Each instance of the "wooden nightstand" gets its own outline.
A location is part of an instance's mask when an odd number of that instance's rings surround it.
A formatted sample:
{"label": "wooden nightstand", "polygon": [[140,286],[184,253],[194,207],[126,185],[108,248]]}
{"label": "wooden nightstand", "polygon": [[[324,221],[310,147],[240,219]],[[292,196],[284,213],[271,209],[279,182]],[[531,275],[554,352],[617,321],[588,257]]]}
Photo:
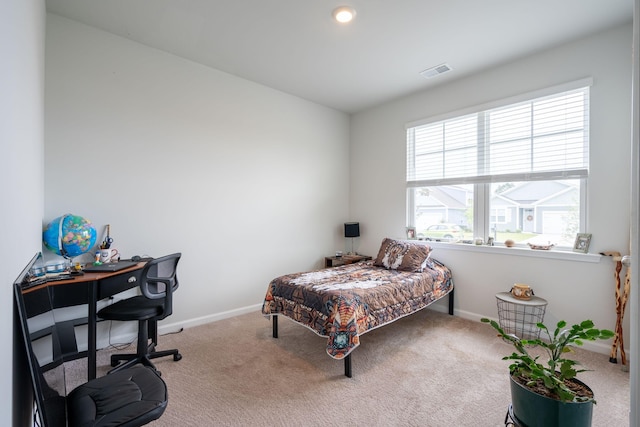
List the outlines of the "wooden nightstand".
{"label": "wooden nightstand", "polygon": [[371,256],[361,255],[344,255],[341,257],[334,257],[336,256],[329,257],[325,257],[325,268],[355,263],[358,262],[371,260],[372,258]]}

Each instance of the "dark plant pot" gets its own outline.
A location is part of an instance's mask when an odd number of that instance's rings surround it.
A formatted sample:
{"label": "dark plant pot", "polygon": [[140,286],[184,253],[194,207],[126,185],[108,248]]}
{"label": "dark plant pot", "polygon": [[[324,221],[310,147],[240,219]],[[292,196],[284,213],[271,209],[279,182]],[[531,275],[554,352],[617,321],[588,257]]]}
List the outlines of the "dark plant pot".
{"label": "dark plant pot", "polygon": [[517,422],[527,427],[591,427],[592,419],[593,402],[564,402],[550,398],[537,394],[510,377],[511,392],[513,412]]}

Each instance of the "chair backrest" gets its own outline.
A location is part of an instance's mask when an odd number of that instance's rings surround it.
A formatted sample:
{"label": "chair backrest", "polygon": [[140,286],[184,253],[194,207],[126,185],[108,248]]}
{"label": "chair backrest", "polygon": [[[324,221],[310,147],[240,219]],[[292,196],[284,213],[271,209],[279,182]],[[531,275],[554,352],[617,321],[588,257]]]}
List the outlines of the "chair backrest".
{"label": "chair backrest", "polygon": [[150,299],[164,299],[164,309],[162,315],[158,320],[162,319],[168,316],[172,313],[172,300],[173,292],[178,288],[179,284],[177,276],[177,266],[181,257],[181,253],[176,253],[153,259],[146,264],[141,272],[140,289],[143,296]]}
{"label": "chair backrest", "polygon": [[39,425],[50,427],[66,425],[66,383],[64,361],[71,360],[82,356],[76,343],[74,327],[83,321],[81,319],[57,321],[55,314],[52,294],[55,288],[46,284],[29,287],[29,270],[36,260],[36,255],[14,283],[14,295],[25,347],[28,358],[30,372],[40,421]]}

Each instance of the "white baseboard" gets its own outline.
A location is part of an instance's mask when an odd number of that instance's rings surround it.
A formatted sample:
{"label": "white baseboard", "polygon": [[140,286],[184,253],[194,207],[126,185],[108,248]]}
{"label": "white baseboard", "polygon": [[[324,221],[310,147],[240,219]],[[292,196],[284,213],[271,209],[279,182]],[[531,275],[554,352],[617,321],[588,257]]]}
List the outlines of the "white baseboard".
{"label": "white baseboard", "polygon": [[175,332],[183,328],[189,328],[198,326],[241,315],[252,312],[261,311],[262,303],[255,305],[209,315],[184,321],[159,325],[158,332],[161,335],[167,333]]}
{"label": "white baseboard", "polygon": [[[258,304],[218,313],[178,322],[163,324],[159,326],[158,331],[159,335],[176,332],[181,330],[198,326],[253,312],[261,311],[262,303]],[[583,348],[601,354],[609,356],[612,344],[600,342],[584,342]],[[453,315],[472,321],[480,322],[481,318],[486,317],[473,312],[461,310],[455,310]],[[134,327],[131,333],[121,334],[111,337],[112,342],[126,342],[135,341],[137,332]],[[448,313],[448,304],[435,304],[430,305],[429,309],[443,313]],[[628,350],[626,350],[627,362],[630,360],[630,355]],[[493,320],[499,321],[495,317]]]}
{"label": "white baseboard", "polygon": [[[260,311],[262,304],[257,304],[253,306],[250,306],[228,311],[172,323],[164,323],[158,326],[158,335],[178,332],[182,329],[190,328],[206,324],[252,312]],[[111,345],[121,345],[125,343],[135,343],[137,336],[137,322],[116,322],[119,324],[109,333],[98,333],[98,349],[103,349]]]}
{"label": "white baseboard", "polygon": [[[611,350],[611,342],[607,342],[599,341],[595,342],[591,341],[585,341],[581,347],[587,350],[600,354],[609,355]],[[486,316],[482,316],[472,312],[464,311],[460,310],[456,310],[455,315],[465,319],[479,322],[481,318],[488,317]],[[629,354],[628,350],[625,350],[627,358],[629,361]],[[498,321],[498,318],[489,318],[492,320]]]}

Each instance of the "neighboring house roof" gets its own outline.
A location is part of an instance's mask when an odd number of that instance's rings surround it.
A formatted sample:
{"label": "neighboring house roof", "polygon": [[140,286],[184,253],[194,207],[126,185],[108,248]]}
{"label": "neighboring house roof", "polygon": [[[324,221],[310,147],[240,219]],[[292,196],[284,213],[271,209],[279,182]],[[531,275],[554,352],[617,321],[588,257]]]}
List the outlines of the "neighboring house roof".
{"label": "neighboring house roof", "polygon": [[466,200],[468,192],[465,188],[456,186],[444,186],[440,187],[428,187],[429,195],[418,195],[416,206],[423,207],[441,207],[445,206],[451,209],[466,209]]}
{"label": "neighboring house roof", "polygon": [[575,204],[575,197],[579,197],[577,188],[572,186],[568,186],[568,188],[551,195],[544,199],[539,200],[535,205],[541,206],[558,205],[562,206],[571,205]]}
{"label": "neighboring house roof", "polygon": [[519,206],[518,202],[515,201],[503,196],[503,195],[499,194],[498,195],[494,195],[491,200],[491,205],[494,206],[503,206],[507,205],[512,206]]}
{"label": "neighboring house roof", "polygon": [[573,204],[572,199],[578,191],[577,187],[570,184],[559,181],[531,181],[521,183],[510,189],[500,194],[493,196],[492,201],[498,198],[504,200],[510,201],[517,205],[522,206],[563,205]]}

